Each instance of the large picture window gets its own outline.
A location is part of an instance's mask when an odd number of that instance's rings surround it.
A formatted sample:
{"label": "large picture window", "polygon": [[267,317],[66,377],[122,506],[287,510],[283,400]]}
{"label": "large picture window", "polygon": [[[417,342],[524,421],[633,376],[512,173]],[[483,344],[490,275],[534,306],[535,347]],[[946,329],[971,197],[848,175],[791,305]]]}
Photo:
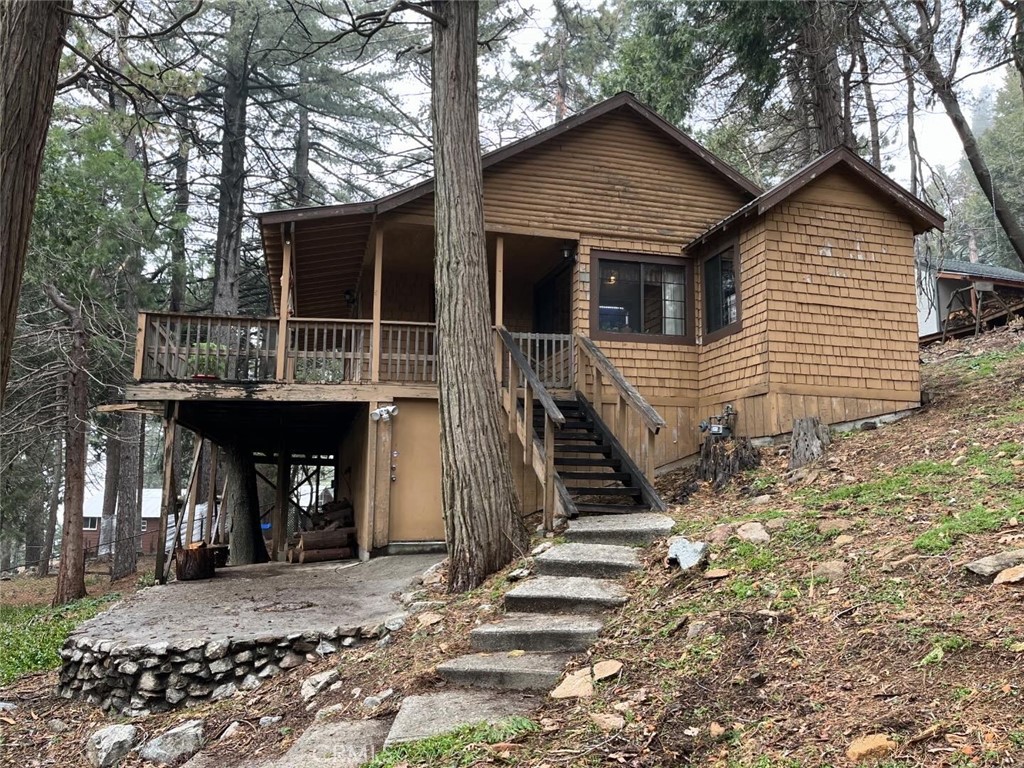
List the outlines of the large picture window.
{"label": "large picture window", "polygon": [[710,335],[723,331],[729,331],[739,320],[739,305],[738,278],[735,249],[730,247],[705,260],[703,266],[705,332]]}
{"label": "large picture window", "polygon": [[596,330],[604,333],[683,337],[688,333],[686,308],[686,271],[682,266],[638,261],[628,261],[599,258],[598,263],[598,313]]}

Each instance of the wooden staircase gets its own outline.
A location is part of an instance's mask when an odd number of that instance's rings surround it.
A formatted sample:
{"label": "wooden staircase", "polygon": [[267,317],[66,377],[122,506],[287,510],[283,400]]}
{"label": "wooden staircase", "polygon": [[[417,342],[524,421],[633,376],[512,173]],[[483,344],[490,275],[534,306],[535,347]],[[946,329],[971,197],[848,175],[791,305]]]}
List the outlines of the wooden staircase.
{"label": "wooden staircase", "polygon": [[[554,402],[567,420],[554,431],[554,458],[555,470],[564,485],[571,503],[569,517],[593,514],[616,514],[655,511],[664,511],[665,507],[647,478],[622,448],[608,427],[597,415],[583,396],[577,393],[576,397],[559,399]],[[538,400],[532,409],[534,434],[542,436],[544,427],[544,412]]]}

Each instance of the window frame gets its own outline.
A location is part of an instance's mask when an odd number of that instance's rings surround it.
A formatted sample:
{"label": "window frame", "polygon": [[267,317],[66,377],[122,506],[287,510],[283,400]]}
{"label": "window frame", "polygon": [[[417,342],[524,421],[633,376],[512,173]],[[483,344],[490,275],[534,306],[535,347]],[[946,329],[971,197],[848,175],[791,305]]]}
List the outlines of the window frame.
{"label": "window frame", "polygon": [[[737,333],[742,330],[742,282],[741,257],[738,237],[734,236],[713,248],[700,258],[701,321],[702,337],[702,344],[710,344]],[[714,331],[708,331],[708,309],[706,275],[706,265],[710,260],[723,255],[731,251],[735,284],[736,310],[736,319],[730,323]]]}
{"label": "window frame", "polygon": [[[694,272],[692,259],[644,253],[601,250],[590,250],[590,338],[597,340],[657,343],[664,344],[695,344],[696,334],[695,290],[693,278]],[[685,304],[683,317],[686,332],[681,335],[613,332],[600,329],[600,261],[613,261],[663,265],[682,269],[684,282],[683,291]]]}
{"label": "window frame", "polygon": [[[83,517],[83,531],[98,531],[100,527],[100,518],[88,516]],[[90,526],[87,524],[90,521],[94,521],[96,525]]]}

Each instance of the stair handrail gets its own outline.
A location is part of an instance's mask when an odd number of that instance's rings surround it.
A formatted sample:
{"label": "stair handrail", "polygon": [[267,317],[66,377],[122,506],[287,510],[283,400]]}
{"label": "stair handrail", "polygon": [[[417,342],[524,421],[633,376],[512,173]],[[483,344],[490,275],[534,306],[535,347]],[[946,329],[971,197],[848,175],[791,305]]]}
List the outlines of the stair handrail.
{"label": "stair handrail", "polygon": [[495,329],[508,361],[508,413],[510,434],[519,436],[517,398],[518,383],[521,374],[524,382],[523,434],[523,460],[526,467],[533,467],[534,448],[533,403],[535,395],[544,410],[544,426],[542,438],[544,464],[542,481],[544,493],[543,512],[543,524],[546,532],[554,529],[555,496],[558,480],[555,470],[555,434],[557,427],[565,424],[566,420],[518,344],[504,326],[499,326]]}
{"label": "stair handrail", "polygon": [[667,422],[625,378],[615,365],[609,360],[590,338],[577,334],[577,339],[583,351],[592,362],[609,380],[631,407],[637,411],[649,429],[657,434],[661,428],[667,426]]}

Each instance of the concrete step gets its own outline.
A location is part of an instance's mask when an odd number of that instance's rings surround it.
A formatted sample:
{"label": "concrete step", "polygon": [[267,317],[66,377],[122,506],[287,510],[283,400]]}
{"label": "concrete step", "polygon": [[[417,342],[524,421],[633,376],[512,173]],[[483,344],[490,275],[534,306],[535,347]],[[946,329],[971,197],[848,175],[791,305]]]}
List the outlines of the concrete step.
{"label": "concrete step", "polygon": [[505,594],[504,603],[506,610],[510,612],[543,613],[592,613],[621,606],[627,601],[627,594],[622,586],[612,581],[593,578],[544,576],[537,576],[518,585]]}
{"label": "concrete step", "polygon": [[514,690],[544,690],[552,688],[559,680],[569,658],[569,654],[532,654],[510,655],[506,653],[480,653],[456,657],[437,666],[436,672],[450,682],[457,685]]}
{"label": "concrete step", "polygon": [[475,628],[470,635],[471,648],[478,651],[499,651],[522,650],[530,652],[577,652],[585,650],[594,643],[603,625],[600,620],[587,616],[570,616],[543,614],[515,614],[509,613],[500,621]]}
{"label": "concrete step", "polygon": [[535,558],[535,569],[538,575],[603,578],[617,578],[639,568],[640,562],[635,549],[631,547],[601,544],[567,543],[553,547]]}
{"label": "concrete step", "polygon": [[462,690],[458,689],[405,697],[384,743],[385,747],[401,743],[420,740],[443,734],[463,726],[481,723],[498,724],[514,716],[525,716],[540,704],[539,698],[528,694],[477,690]]}
{"label": "concrete step", "polygon": [[618,515],[649,512],[651,508],[648,504],[640,503],[629,504],[625,503],[618,504],[614,503],[580,502],[576,502],[576,512],[582,515]]}
{"label": "concrete step", "polygon": [[613,544],[629,546],[648,546],[654,541],[668,536],[674,525],[672,518],[661,514],[649,512],[588,517],[582,517],[571,521],[566,534],[567,541],[574,543],[590,543]]}

